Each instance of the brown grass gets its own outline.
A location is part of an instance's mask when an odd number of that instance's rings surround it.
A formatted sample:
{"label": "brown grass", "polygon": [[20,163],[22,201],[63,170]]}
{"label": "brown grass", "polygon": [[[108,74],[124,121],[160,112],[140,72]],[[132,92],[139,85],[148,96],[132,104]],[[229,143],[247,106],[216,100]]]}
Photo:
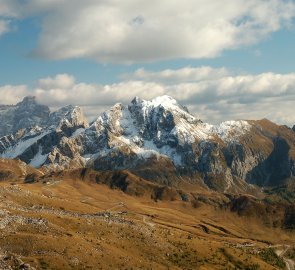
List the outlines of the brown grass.
{"label": "brown grass", "polygon": [[[293,244],[295,239],[294,235],[285,232],[264,227],[257,218],[240,217],[228,211],[217,209],[214,206],[202,203],[196,208],[192,207],[191,203],[178,200],[158,201],[151,200],[148,196],[130,196],[117,189],[110,189],[107,185],[64,178],[61,182],[43,183],[11,185],[7,183],[0,183],[1,209],[6,209],[10,212],[9,216],[29,217],[46,221],[45,225],[40,225],[15,223],[0,229],[0,238],[1,252],[7,251],[21,256],[24,261],[40,269],[221,269],[231,269],[240,265],[244,267],[258,264],[261,269],[272,269],[258,254],[259,250],[267,247],[266,241],[276,244],[286,243]],[[106,212],[105,216],[94,216],[94,214]],[[245,242],[254,244],[252,246],[242,246]],[[93,216],[82,216],[87,213]]]}

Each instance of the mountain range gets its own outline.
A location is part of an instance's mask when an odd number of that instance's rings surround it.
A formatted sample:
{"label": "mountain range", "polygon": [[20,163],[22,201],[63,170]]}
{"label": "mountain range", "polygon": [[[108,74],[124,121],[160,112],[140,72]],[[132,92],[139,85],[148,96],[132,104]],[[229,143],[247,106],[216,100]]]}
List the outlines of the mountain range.
{"label": "mountain range", "polygon": [[80,107],[70,105],[51,112],[47,106],[39,104],[34,97],[26,97],[16,105],[0,105],[0,157],[7,159],[18,159],[36,168],[40,168],[44,171],[62,171],[67,169],[90,168],[99,171],[122,170],[127,169],[134,174],[145,179],[162,185],[175,186],[185,183],[196,185],[223,192],[254,192],[263,187],[270,187],[279,186],[285,183],[295,175],[295,130],[286,126],[278,125],[266,119],[260,120],[242,120],[228,121],[215,125],[205,123],[200,119],[189,112],[187,108],[168,96],[161,96],[149,101],[136,97],[128,105],[116,104],[108,110],[99,115],[95,121],[89,123]]}
{"label": "mountain range", "polygon": [[35,97],[26,97],[16,105],[0,105],[0,111],[0,269],[204,269],[262,269],[295,269],[295,176],[295,129],[273,123],[268,120],[242,120],[228,121],[215,125],[205,123],[170,96],[161,96],[149,101],[136,97],[127,105],[117,104],[101,114],[92,122],[88,121],[80,107],[70,105],[53,111],[38,102]]}

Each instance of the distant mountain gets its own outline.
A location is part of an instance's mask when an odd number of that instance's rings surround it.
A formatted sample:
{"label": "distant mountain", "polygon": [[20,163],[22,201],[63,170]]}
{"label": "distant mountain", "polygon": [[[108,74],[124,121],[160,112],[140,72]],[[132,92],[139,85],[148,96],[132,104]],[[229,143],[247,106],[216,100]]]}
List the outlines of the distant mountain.
{"label": "distant mountain", "polygon": [[[1,116],[4,120],[0,125],[2,137],[0,141],[0,155],[4,158],[18,158],[31,165],[37,167],[43,166],[48,170],[60,170],[72,168],[88,167],[98,170],[115,170],[128,169],[137,175],[158,183],[169,185],[176,185],[187,181],[193,184],[200,184],[219,191],[228,192],[254,191],[252,184],[263,186],[276,186],[284,183],[295,174],[295,133],[287,127],[277,125],[267,120],[253,121],[229,121],[216,125],[204,123],[190,113],[174,99],[168,96],[162,96],[149,101],[136,98],[128,105],[116,104],[109,110],[103,113],[89,126],[80,107],[68,106],[50,114],[48,107],[37,104],[34,98],[26,98],[20,103],[15,106],[9,106],[1,112]],[[15,121],[20,117],[18,111],[21,106],[22,117],[28,119],[27,123],[17,120],[18,126],[6,128],[6,125],[13,126]]]}
{"label": "distant mountain", "polygon": [[[66,138],[76,134],[79,129],[86,129],[89,125],[87,120],[84,116],[82,109],[79,107],[75,107],[70,105],[62,108],[54,112],[50,113],[49,108],[45,106],[37,104],[35,98],[27,97],[20,103],[8,109],[13,116],[0,124],[1,132],[4,132],[6,125],[14,127],[15,133],[8,134],[0,138],[0,149],[1,157],[11,159],[18,158],[27,163],[35,167],[39,167],[44,164],[48,157],[48,155],[56,145],[60,144]],[[15,123],[14,120],[22,117],[24,119]],[[22,116],[21,116],[19,112],[21,108]]]}
{"label": "distant mountain", "polygon": [[37,125],[43,125],[47,122],[49,117],[50,111],[48,107],[37,103],[35,97],[25,97],[23,100],[14,106],[0,105],[0,137],[8,134],[12,134],[18,131],[19,129],[33,127]]}

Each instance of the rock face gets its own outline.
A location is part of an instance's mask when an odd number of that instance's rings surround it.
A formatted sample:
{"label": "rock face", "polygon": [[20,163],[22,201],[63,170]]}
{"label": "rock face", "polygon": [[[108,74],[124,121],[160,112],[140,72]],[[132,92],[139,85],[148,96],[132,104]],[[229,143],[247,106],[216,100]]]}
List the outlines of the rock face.
{"label": "rock face", "polygon": [[[16,133],[7,135],[0,138],[0,149],[1,157],[11,159],[19,158],[21,160],[35,167],[39,167],[45,163],[59,163],[59,158],[52,160],[52,153],[56,152],[58,147],[64,148],[63,150],[67,156],[68,163],[72,163],[68,160],[72,157],[67,149],[65,145],[65,141],[72,136],[74,136],[88,127],[88,122],[85,117],[81,108],[72,106],[66,106],[54,112],[50,113],[47,106],[48,115],[36,118],[36,123],[24,121],[20,122],[20,128]],[[33,103],[27,108],[29,108],[27,113],[22,113],[29,119],[35,119],[31,116],[37,113],[35,112],[30,114],[32,107],[40,108],[42,105],[37,104],[34,98],[28,98]],[[16,111],[22,106],[17,106]],[[26,97],[23,102],[27,100]],[[18,116],[17,114],[14,118]]]}
{"label": "rock face", "polygon": [[[69,168],[88,167],[100,170],[129,169],[134,173],[147,179],[170,185],[184,178],[192,183],[200,181],[210,188],[222,191],[238,192],[252,189],[251,183],[263,186],[274,186],[279,185],[295,174],[295,133],[287,127],[277,125],[267,120],[255,121],[229,121],[216,125],[207,124],[190,114],[188,110],[171,97],[163,96],[149,101],[136,98],[128,105],[116,104],[109,110],[103,113],[88,127],[88,123],[79,107],[68,106],[61,109],[56,112],[45,114],[37,118],[36,125],[30,128],[24,127],[14,133],[8,134],[0,139],[0,153],[3,158],[18,158],[35,167],[44,166],[49,170],[59,170]],[[42,122],[39,118],[46,119],[47,126]]]}
{"label": "rock face", "polygon": [[37,103],[35,97],[25,97],[22,101],[14,106],[6,106],[0,105],[0,137],[8,134],[12,134],[16,133],[19,129],[24,128],[28,128],[33,127],[37,125],[39,126],[46,125],[49,117],[50,111],[48,107]]}

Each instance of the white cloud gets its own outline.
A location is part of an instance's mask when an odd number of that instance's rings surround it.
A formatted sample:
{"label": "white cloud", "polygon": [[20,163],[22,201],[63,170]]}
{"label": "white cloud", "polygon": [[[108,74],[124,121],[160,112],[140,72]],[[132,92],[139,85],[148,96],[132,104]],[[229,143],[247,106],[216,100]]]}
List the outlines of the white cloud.
{"label": "white cloud", "polygon": [[22,100],[22,98],[30,94],[29,90],[28,89],[25,85],[14,86],[12,85],[7,85],[3,86],[0,86],[0,90],[1,102],[0,104],[10,105],[15,104],[20,101]]}
{"label": "white cloud", "polygon": [[16,0],[1,0],[0,5],[0,16],[5,17],[17,17],[17,14],[20,12],[19,7],[19,6]]}
{"label": "white cloud", "polygon": [[102,111],[108,108],[117,102],[128,104],[136,96],[146,99],[151,99],[157,96],[166,94],[176,98],[181,104],[186,105],[198,117],[206,122],[215,123],[226,120],[235,119],[258,119],[267,118],[278,123],[291,125],[295,124],[294,104],[295,96],[295,73],[285,74],[264,73],[256,75],[246,74],[232,74],[227,70],[223,68],[216,69],[207,67],[194,68],[190,67],[177,70],[165,70],[157,72],[153,72],[142,69],[124,77],[130,79],[109,85],[101,85],[77,82],[73,76],[64,74],[39,80],[35,88],[29,91],[26,86],[4,86],[0,88],[1,102],[10,104],[17,102],[26,95],[35,95],[41,103],[46,104],[53,108],[70,104],[83,106],[90,119],[94,119]]}
{"label": "white cloud", "polygon": [[9,31],[9,28],[8,21],[4,20],[0,20],[0,36],[5,33]]}
{"label": "white cloud", "polygon": [[293,0],[190,0],[178,1],[164,0],[160,1],[132,0],[105,0],[101,1],[87,0],[32,0],[28,1],[2,0],[6,3],[13,3],[14,11],[21,17],[42,16],[42,23],[38,46],[35,50],[35,54],[45,58],[54,59],[83,58],[90,58],[105,63],[125,63],[148,62],[168,59],[189,58],[212,58],[227,50],[259,42],[272,33],[290,25],[295,13],[295,4]]}
{"label": "white cloud", "polygon": [[164,70],[158,72],[148,71],[143,68],[138,69],[132,74],[124,74],[120,77],[123,79],[132,80],[153,81],[162,82],[167,84],[184,82],[195,81],[210,80],[220,78],[229,75],[229,71],[224,68],[213,69],[215,68],[205,66],[197,68],[189,67],[182,68],[177,70],[169,69]]}
{"label": "white cloud", "polygon": [[60,74],[53,77],[49,77],[38,80],[38,87],[40,87],[42,89],[63,89],[67,89],[73,87],[75,83],[75,79],[74,77],[67,74]]}
{"label": "white cloud", "polygon": [[165,94],[165,87],[155,83],[149,83],[137,81],[130,81],[128,82],[122,82],[110,85],[101,85],[81,83],[76,83],[70,88],[57,88],[57,87],[46,89],[38,87],[32,93],[38,97],[39,101],[51,106],[70,104],[86,106],[110,106],[117,102],[128,103],[136,96],[140,96],[144,93],[143,97],[149,99],[162,94]]}
{"label": "white cloud", "polygon": [[1,0],[0,3],[0,36],[10,31],[11,29],[11,28],[10,24],[12,20],[18,17],[17,12],[18,14],[18,10],[15,0]]}

